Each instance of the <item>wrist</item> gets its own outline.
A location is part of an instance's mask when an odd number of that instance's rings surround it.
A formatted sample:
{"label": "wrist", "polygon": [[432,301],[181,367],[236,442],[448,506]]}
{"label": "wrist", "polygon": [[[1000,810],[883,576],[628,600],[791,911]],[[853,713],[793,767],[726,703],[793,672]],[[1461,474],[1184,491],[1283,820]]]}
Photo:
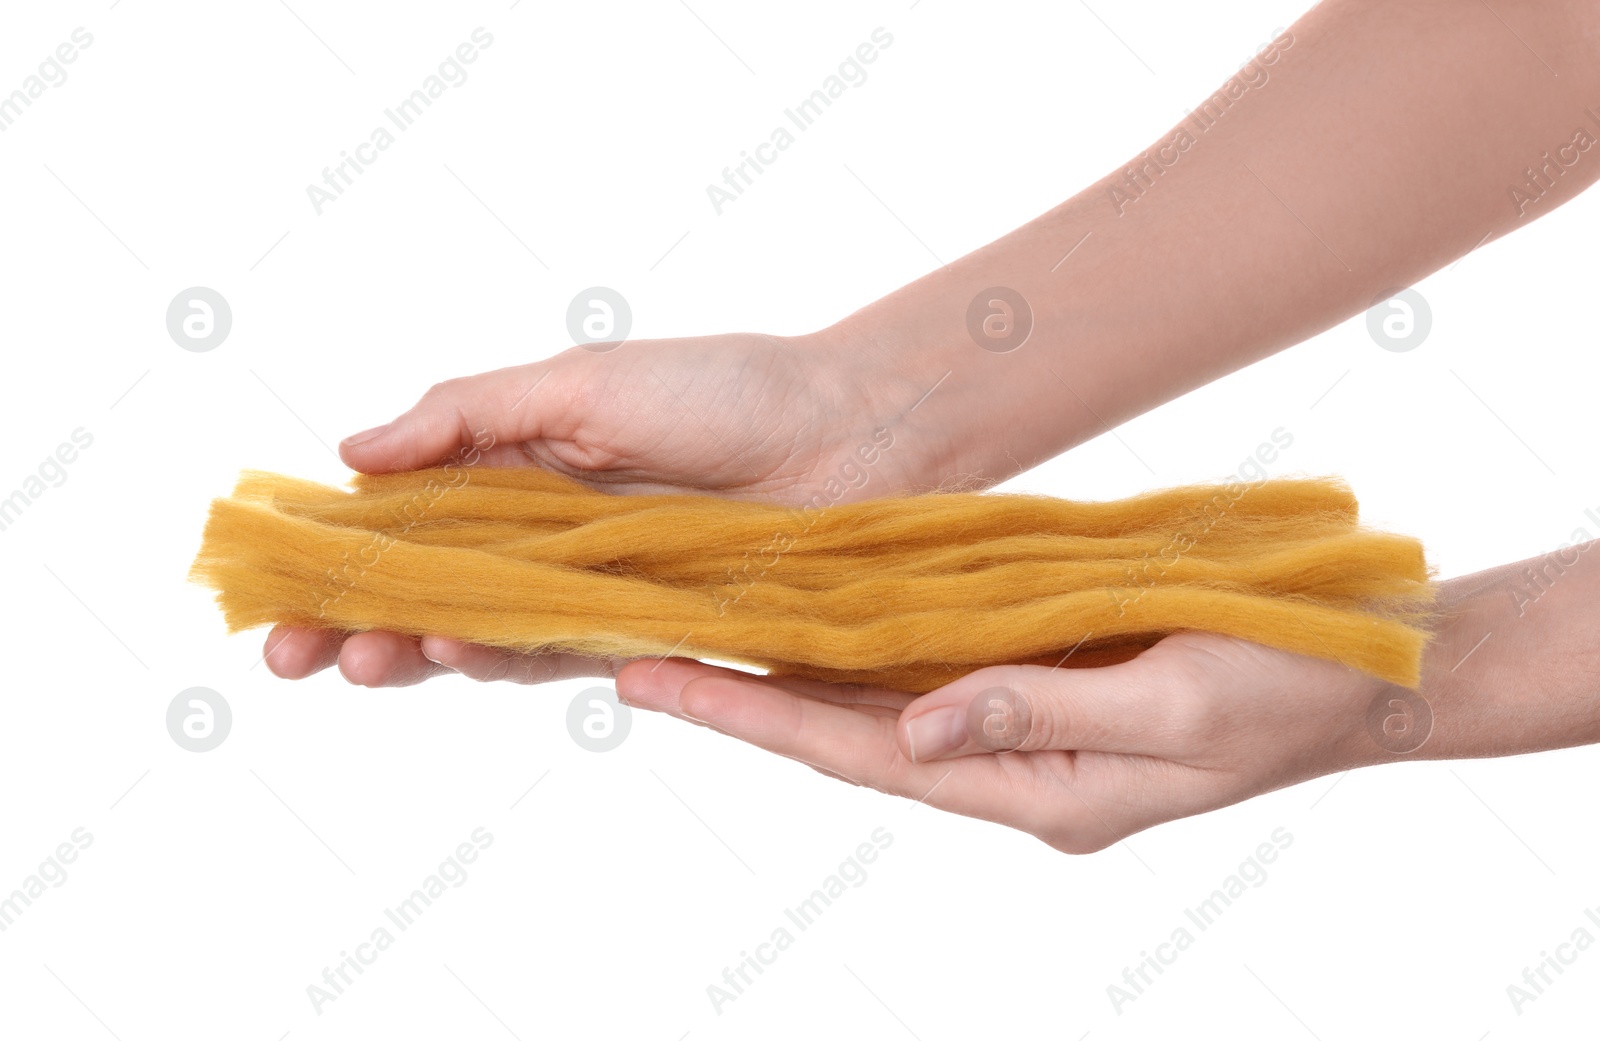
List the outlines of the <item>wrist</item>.
{"label": "wrist", "polygon": [[[1071,304],[1064,293],[1047,300],[1043,287],[1009,274],[994,258],[982,259],[986,250],[940,269],[844,318],[819,334],[835,344],[851,377],[860,385],[868,409],[919,457],[916,478],[920,488],[985,488],[1009,478],[1100,432],[1083,428],[1089,406],[1075,398],[1051,371],[1067,375],[1060,359],[1062,317]],[[969,326],[969,309],[984,291],[998,287],[1014,291],[1022,301],[1022,313],[996,306],[994,326],[1006,331],[1006,322],[1026,321],[1028,337],[1017,346],[984,335],[980,316],[976,334]]]}
{"label": "wrist", "polygon": [[910,328],[892,319],[876,304],[803,338],[819,359],[817,370],[826,374],[851,438],[865,437],[890,445],[892,492],[926,492],[948,487],[974,472],[968,450],[983,441],[982,416],[954,416],[947,402],[959,374],[953,371],[953,351],[926,327]]}
{"label": "wrist", "polygon": [[1584,554],[1562,566],[1556,553],[1440,583],[1431,639],[1424,653],[1423,680],[1417,692],[1394,687],[1394,696],[1428,717],[1429,732],[1419,748],[1399,754],[1376,748],[1372,762],[1404,758],[1446,759],[1505,756],[1600,742],[1600,641],[1595,635],[1600,618],[1595,603],[1600,553]]}

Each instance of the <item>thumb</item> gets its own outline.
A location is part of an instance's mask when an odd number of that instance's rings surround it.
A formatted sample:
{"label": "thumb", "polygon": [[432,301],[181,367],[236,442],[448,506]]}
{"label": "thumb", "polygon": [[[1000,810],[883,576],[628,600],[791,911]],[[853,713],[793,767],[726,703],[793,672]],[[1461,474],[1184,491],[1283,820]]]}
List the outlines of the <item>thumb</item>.
{"label": "thumb", "polygon": [[349,436],[340,443],[340,458],[353,469],[367,473],[386,473],[419,469],[442,464],[460,452],[475,450],[491,465],[527,461],[519,446],[530,439],[551,436],[551,428],[563,422],[563,416],[552,414],[550,378],[554,370],[548,362],[539,362],[441,382],[429,389],[413,407],[389,423]]}
{"label": "thumb", "polygon": [[1182,730],[1176,708],[1189,699],[1170,679],[1158,682],[1151,669],[1138,659],[1099,668],[1052,668],[1020,665],[983,668],[918,698],[901,713],[895,734],[901,753],[914,763],[978,754],[1049,749],[1159,755]]}

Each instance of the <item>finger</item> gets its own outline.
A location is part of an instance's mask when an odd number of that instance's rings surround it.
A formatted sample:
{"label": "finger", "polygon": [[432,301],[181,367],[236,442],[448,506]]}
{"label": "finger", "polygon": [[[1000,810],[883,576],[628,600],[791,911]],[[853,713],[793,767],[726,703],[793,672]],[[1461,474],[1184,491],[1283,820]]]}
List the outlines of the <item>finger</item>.
{"label": "finger", "polygon": [[1128,662],[1099,668],[1053,669],[1040,666],[1005,666],[980,669],[925,695],[901,715],[896,731],[899,747],[910,762],[923,762],[988,753],[1041,750],[1092,751],[1160,756],[1173,751],[1184,730],[1180,714],[1195,698],[1182,676],[1153,669],[1138,658]]}
{"label": "finger", "polygon": [[615,678],[619,698],[630,706],[684,718],[678,702],[678,694],[690,680],[707,676],[750,677],[733,669],[710,665],[690,658],[663,658],[659,659],[643,659],[630,663],[619,670]]}
{"label": "finger", "polygon": [[328,668],[338,660],[341,644],[347,634],[341,631],[292,627],[279,625],[269,632],[264,643],[263,658],[269,670],[276,676],[286,679],[301,679]]}
{"label": "finger", "polygon": [[894,721],[794,694],[775,682],[759,678],[712,675],[691,678],[677,694],[677,711],[690,720],[699,721],[737,739],[877,789],[914,798],[922,797],[948,767],[912,764],[899,755],[894,743]]}
{"label": "finger", "polygon": [[338,663],[341,674],[352,684],[370,687],[409,686],[446,671],[444,667],[426,658],[422,653],[417,639],[390,632],[371,631],[352,634],[345,639],[339,652]]}
{"label": "finger", "polygon": [[[677,706],[676,694],[688,680],[702,676],[723,676],[735,679],[769,679],[687,658],[642,659],[649,664],[642,670],[624,670],[617,674],[619,695],[632,702],[637,698],[639,707],[661,711],[675,710]],[[866,714],[895,719],[905,707],[915,701],[918,696],[884,688],[782,677],[770,680],[791,693],[825,703],[851,707]]]}
{"label": "finger", "polygon": [[350,436],[340,443],[340,456],[351,468],[368,473],[387,473],[435,466],[460,455],[470,462],[483,461],[493,466],[528,461],[520,446],[527,441],[544,437],[570,436],[568,417],[554,405],[560,400],[550,386],[554,368],[543,361],[447,381],[431,387],[413,407],[389,423]]}
{"label": "finger", "polygon": [[718,730],[714,725],[686,716],[678,704],[678,694],[690,679],[710,675],[748,675],[688,658],[667,658],[663,659],[643,659],[627,664],[619,670],[614,681],[619,701],[631,707],[669,715],[705,729]]}
{"label": "finger", "polygon": [[910,763],[895,745],[895,721],[866,715],[857,708],[819,701],[786,689],[789,681],[758,677],[695,662],[669,658],[655,666],[634,662],[618,672],[618,688],[630,703],[664,711],[805,764],[828,776],[913,799],[942,810],[1002,823],[1054,841],[1106,844],[1105,826],[1096,819],[1091,829],[1083,799],[1068,792],[1060,775],[1072,757],[1055,751],[1027,757],[972,756],[949,762]]}
{"label": "finger", "polygon": [[846,684],[784,676],[772,678],[785,689],[796,694],[832,704],[853,707],[873,714],[897,716],[909,705],[917,701],[918,695],[892,689],[862,684]]}
{"label": "finger", "polygon": [[526,684],[534,684],[563,679],[585,677],[615,677],[620,661],[557,652],[526,654],[435,636],[426,636],[420,642],[420,651],[431,661],[473,679],[485,682],[502,680]]}

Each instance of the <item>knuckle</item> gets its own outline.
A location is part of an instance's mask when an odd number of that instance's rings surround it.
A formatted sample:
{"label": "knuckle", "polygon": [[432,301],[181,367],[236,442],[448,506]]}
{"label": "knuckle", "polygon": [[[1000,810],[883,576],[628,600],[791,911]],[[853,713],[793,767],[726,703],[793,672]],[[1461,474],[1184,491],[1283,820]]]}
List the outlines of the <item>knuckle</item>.
{"label": "knuckle", "polygon": [[969,738],[980,747],[993,752],[1023,750],[1037,747],[1041,726],[1047,733],[1050,725],[1044,721],[1036,687],[1011,670],[996,670],[982,678],[988,682],[968,701],[967,728]]}
{"label": "knuckle", "polygon": [[1013,699],[1010,707],[1014,713],[1015,742],[1011,747],[1021,750],[1034,750],[1067,747],[1078,729],[1076,717],[1069,700],[1061,696],[1054,684],[1055,675],[1047,671],[1041,674],[1029,672],[1020,673],[1010,680]]}
{"label": "knuckle", "polygon": [[841,703],[848,705],[859,705],[868,703],[870,699],[868,693],[871,688],[862,683],[843,683],[834,685],[834,690]]}
{"label": "knuckle", "polygon": [[486,669],[475,670],[471,677],[478,682],[483,683],[493,682],[503,678],[509,673],[511,663],[509,658],[502,657]]}
{"label": "knuckle", "polygon": [[1162,734],[1176,746],[1188,748],[1207,747],[1224,737],[1230,724],[1226,701],[1212,685],[1194,676],[1179,673],[1161,690],[1153,692],[1160,707],[1158,718]]}
{"label": "knuckle", "polygon": [[875,744],[869,748],[865,748],[856,754],[844,759],[834,761],[833,766],[843,779],[858,787],[868,788],[883,794],[899,794],[892,780],[899,768],[900,753],[897,747]]}
{"label": "knuckle", "polygon": [[1077,723],[1069,701],[1050,692],[1037,690],[1028,693],[1024,698],[1032,717],[1019,747],[1026,750],[1069,748],[1073,743],[1075,735],[1082,729]]}
{"label": "knuckle", "polygon": [[542,667],[547,663],[540,656],[509,653],[505,657],[505,676],[518,683],[532,685],[542,681],[541,672],[548,671]]}

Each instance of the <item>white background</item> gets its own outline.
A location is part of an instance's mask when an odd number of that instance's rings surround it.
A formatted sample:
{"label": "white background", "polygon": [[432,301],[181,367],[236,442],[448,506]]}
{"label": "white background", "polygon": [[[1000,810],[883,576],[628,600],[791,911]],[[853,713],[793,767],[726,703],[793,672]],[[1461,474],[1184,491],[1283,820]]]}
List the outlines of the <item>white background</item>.
{"label": "white background", "polygon": [[[1402,764],[1312,782],[1072,859],[1020,834],[837,783],[796,764],[670,719],[637,713],[621,748],[594,755],[568,737],[566,705],[593,680],[529,688],[446,679],[399,691],[349,688],[335,671],[290,684],[259,667],[260,631],[228,639],[207,591],[184,582],[208,504],[247,466],[340,483],[348,475],[328,446],[403,410],[434,381],[546,356],[566,347],[565,308],[580,288],[613,285],[633,304],[635,337],[815,329],[1040,213],[1148,147],[1298,11],[1297,3],[816,3],[767,8],[715,0],[614,5],[163,3],[13,5],[0,32],[0,92],[8,93],[80,25],[95,42],[0,138],[5,389],[0,497],[11,493],[80,425],[94,443],[0,538],[10,662],[4,697],[0,893],[20,884],[78,826],[94,843],[0,938],[0,1035],[72,1038],[594,1037],[1153,1038],[1197,1031],[1243,1037],[1559,1037],[1593,1030],[1600,950],[1586,952],[1544,997],[1515,1014],[1505,989],[1600,906],[1600,849],[1590,811],[1600,751],[1587,749],[1484,762]],[[1012,482],[1010,488],[1093,499],[1228,475],[1279,425],[1295,438],[1272,472],[1346,475],[1374,524],[1422,537],[1446,577],[1552,549],[1593,520],[1593,251],[1600,201],[1594,193],[1420,283],[1435,324],[1421,348],[1399,355],[1376,348],[1362,318],[1159,409]],[[717,216],[704,191],[880,25],[895,42],[744,197]],[[495,38],[469,72],[319,217],[304,192],[479,25]],[[305,990],[480,825],[495,841],[452,889],[319,1016]],[[705,992],[879,826],[894,842],[853,888],[720,1015]],[[1280,826],[1291,847],[1144,995],[1115,1012],[1106,990]],[[232,335],[210,354],[179,350],[164,327],[168,301],[193,285],[215,287],[233,306]],[[163,723],[174,694],[197,684],[221,691],[235,713],[229,739],[204,755],[180,749]]]}

